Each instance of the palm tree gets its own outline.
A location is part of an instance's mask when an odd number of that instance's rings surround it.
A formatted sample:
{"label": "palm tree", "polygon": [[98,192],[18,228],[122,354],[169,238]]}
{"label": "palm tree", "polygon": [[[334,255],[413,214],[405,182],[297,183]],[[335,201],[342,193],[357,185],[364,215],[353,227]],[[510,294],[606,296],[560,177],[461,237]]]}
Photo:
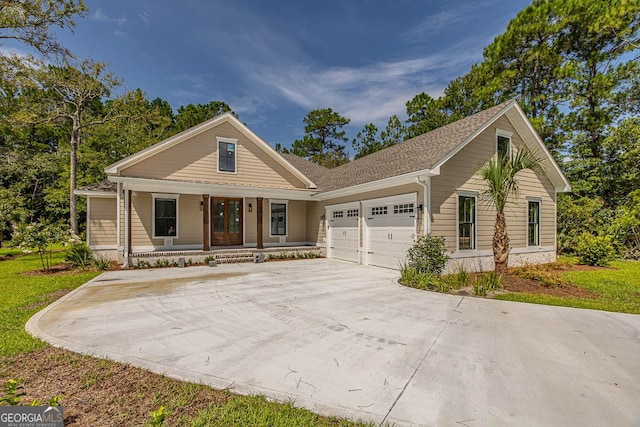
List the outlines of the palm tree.
{"label": "palm tree", "polygon": [[509,252],[510,248],[506,220],[504,212],[510,197],[516,195],[518,190],[518,183],[516,176],[521,170],[540,168],[542,161],[533,153],[523,148],[518,151],[514,157],[504,156],[489,159],[480,169],[478,173],[489,188],[480,195],[481,199],[496,207],[496,216],[492,246],[494,258],[495,272],[504,277],[507,273]]}

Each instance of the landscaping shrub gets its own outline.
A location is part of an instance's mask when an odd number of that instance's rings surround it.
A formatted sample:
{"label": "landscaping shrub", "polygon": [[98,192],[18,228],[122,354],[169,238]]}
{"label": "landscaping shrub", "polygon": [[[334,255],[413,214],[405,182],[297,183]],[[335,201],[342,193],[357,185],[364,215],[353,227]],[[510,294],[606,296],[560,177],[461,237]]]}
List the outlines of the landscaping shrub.
{"label": "landscaping shrub", "polygon": [[401,282],[406,286],[424,290],[435,289],[442,289],[443,287],[442,281],[434,274],[429,272],[422,272],[411,266],[406,263],[403,263],[400,270],[401,274]]}
{"label": "landscaping shrub", "polygon": [[54,224],[44,221],[40,221],[36,223],[24,224],[17,227],[13,237],[13,243],[26,252],[35,249],[40,257],[41,263],[44,270],[50,270],[54,245],[65,245],[69,243],[70,239],[70,230],[63,224]]}
{"label": "landscaping shrub", "polygon": [[421,273],[429,273],[438,277],[441,275],[446,263],[450,258],[445,252],[445,239],[441,237],[426,234],[418,238],[413,245],[407,252],[407,265],[412,268]]}
{"label": "landscaping shrub", "polygon": [[607,266],[609,262],[615,259],[616,252],[610,237],[606,235],[595,236],[589,233],[584,233],[577,239],[576,250],[580,264],[592,265],[593,266]]}
{"label": "landscaping shrub", "polygon": [[96,269],[99,270],[103,271],[107,270],[110,266],[110,260],[106,258],[100,257],[94,259],[93,263]]}
{"label": "landscaping shrub", "polygon": [[91,248],[88,247],[86,243],[82,242],[74,242],[69,249],[65,255],[65,261],[69,263],[74,267],[78,268],[84,271],[90,267],[94,262],[94,260]]}

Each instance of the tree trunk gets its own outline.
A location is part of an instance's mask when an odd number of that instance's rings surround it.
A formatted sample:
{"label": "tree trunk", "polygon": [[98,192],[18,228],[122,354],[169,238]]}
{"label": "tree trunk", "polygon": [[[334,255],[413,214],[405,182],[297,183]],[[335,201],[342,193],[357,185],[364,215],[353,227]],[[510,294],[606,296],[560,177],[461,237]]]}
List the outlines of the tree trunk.
{"label": "tree trunk", "polygon": [[75,236],[79,233],[77,217],[77,210],[76,197],[74,192],[76,185],[77,152],[80,136],[80,130],[78,124],[74,122],[70,143],[70,219],[70,227]]}
{"label": "tree trunk", "polygon": [[504,213],[498,213],[496,216],[492,246],[494,258],[495,270],[500,276],[506,276],[508,271],[508,259],[510,247],[509,246],[509,237],[508,237],[506,221]]}

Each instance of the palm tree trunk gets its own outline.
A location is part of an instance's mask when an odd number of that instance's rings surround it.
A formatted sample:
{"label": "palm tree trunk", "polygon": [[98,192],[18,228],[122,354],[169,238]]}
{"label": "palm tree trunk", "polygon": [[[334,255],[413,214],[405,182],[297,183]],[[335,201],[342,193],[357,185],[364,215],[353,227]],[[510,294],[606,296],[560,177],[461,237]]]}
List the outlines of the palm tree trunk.
{"label": "palm tree trunk", "polygon": [[507,227],[504,213],[498,213],[496,216],[492,245],[494,258],[495,270],[500,276],[506,276],[507,274],[509,250],[510,250],[509,243],[509,238],[507,232]]}

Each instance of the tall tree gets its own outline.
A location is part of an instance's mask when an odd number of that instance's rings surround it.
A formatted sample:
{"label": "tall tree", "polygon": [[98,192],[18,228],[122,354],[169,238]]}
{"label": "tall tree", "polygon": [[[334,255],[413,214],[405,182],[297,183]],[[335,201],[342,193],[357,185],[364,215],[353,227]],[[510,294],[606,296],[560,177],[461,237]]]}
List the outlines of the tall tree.
{"label": "tall tree", "polygon": [[112,73],[108,71],[105,64],[88,59],[71,61],[66,60],[60,65],[50,65],[32,69],[33,80],[43,91],[46,96],[37,110],[33,104],[21,112],[32,122],[58,122],[70,124],[69,147],[69,220],[72,231],[78,234],[77,210],[76,197],[74,191],[76,187],[78,149],[82,140],[83,133],[87,128],[104,123],[113,118],[114,108],[103,108],[101,100],[110,96],[113,89],[120,85],[120,80]]}
{"label": "tall tree", "polygon": [[449,115],[443,109],[442,99],[434,99],[424,92],[417,95],[412,99],[406,103],[406,109],[408,117],[406,122],[410,123],[407,130],[408,137],[411,138],[425,133],[442,126],[450,122]]}
{"label": "tall tree", "polygon": [[378,137],[378,128],[372,123],[367,123],[352,141],[352,146],[356,152],[355,157],[356,159],[371,154],[384,148],[382,143]]}
{"label": "tall tree", "polygon": [[497,158],[492,157],[479,170],[480,177],[487,184],[488,189],[479,196],[496,208],[496,215],[492,245],[496,273],[502,276],[507,274],[510,245],[505,214],[505,208],[510,199],[516,195],[519,185],[516,175],[524,169],[535,169],[540,167],[541,161],[536,156],[522,147],[514,157],[501,156]]}
{"label": "tall tree", "polygon": [[400,120],[397,115],[392,115],[389,119],[385,128],[380,135],[382,146],[386,148],[391,146],[402,142],[406,139],[407,135],[407,130]]}
{"label": "tall tree", "polygon": [[0,4],[0,39],[10,39],[17,40],[34,48],[43,54],[64,54],[69,53],[59,43],[51,31],[52,26],[63,28],[72,29],[75,25],[73,18],[77,16],[83,16],[87,10],[82,0],[3,0]]}
{"label": "tall tree", "polygon": [[189,104],[185,106],[180,106],[174,118],[175,120],[175,132],[179,132],[183,131],[226,112],[232,111],[230,107],[225,102],[219,101],[212,101],[206,104]]}
{"label": "tall tree", "polygon": [[307,113],[303,121],[305,125],[305,133],[304,137],[293,142],[290,152],[297,155],[308,159],[325,167],[334,167],[346,163],[349,159],[345,152],[345,146],[340,143],[348,141],[342,128],[350,122],[350,119],[344,117],[330,108],[312,110]]}

